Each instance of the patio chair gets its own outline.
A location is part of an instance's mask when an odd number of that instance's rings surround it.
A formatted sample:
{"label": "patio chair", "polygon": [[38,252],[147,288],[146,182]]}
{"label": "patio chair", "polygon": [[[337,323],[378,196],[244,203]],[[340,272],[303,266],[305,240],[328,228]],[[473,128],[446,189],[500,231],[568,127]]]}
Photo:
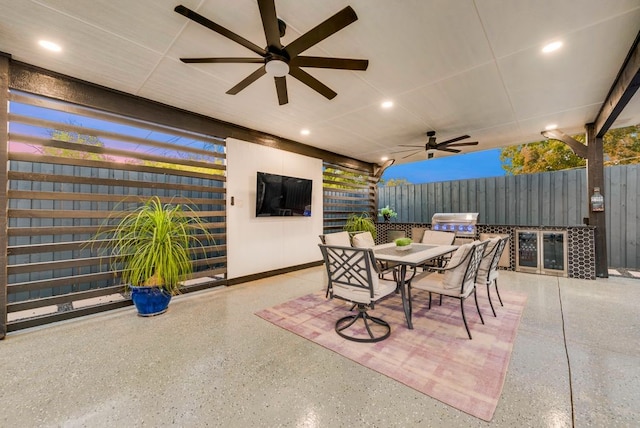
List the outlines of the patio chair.
{"label": "patio chair", "polygon": [[[424,244],[433,245],[453,245],[456,236],[455,232],[425,230],[423,234],[420,242]],[[433,260],[424,265],[423,266],[423,270],[435,267],[440,268],[444,267],[450,256],[444,256]]]}
{"label": "patio chair", "polygon": [[391,328],[386,321],[368,314],[368,310],[374,310],[375,303],[387,296],[395,292],[397,285],[395,281],[384,280],[378,277],[378,266],[372,249],[325,245],[319,244],[323,257],[329,281],[330,298],[338,298],[354,304],[353,309],[357,309],[357,313],[340,318],[335,322],[335,331],[342,337],[348,340],[359,342],[376,342],[386,339],[390,334]]}
{"label": "patio chair", "polygon": [[[338,246],[351,247],[351,235],[346,231],[327,234],[319,235],[320,240],[322,244]],[[331,288],[331,283],[332,282],[328,281],[326,290],[325,297],[329,296]]]}
{"label": "patio chair", "polygon": [[346,246],[351,246],[351,239],[350,235],[346,230],[341,232],[337,232],[328,234],[320,235],[320,239],[322,243],[327,245]]}
{"label": "patio chair", "polygon": [[472,339],[464,311],[464,301],[473,293],[477,310],[482,323],[485,324],[478,304],[476,290],[476,281],[478,269],[488,242],[475,242],[462,245],[458,248],[451,258],[447,266],[443,268],[432,268],[437,272],[443,272],[443,274],[431,273],[424,276],[414,278],[408,285],[408,296],[411,312],[412,299],[411,292],[413,288],[429,292],[429,309],[431,309],[431,297],[433,293],[460,299],[461,312],[463,320],[469,339]]}
{"label": "patio chair", "polygon": [[[363,232],[352,235],[352,246],[358,248],[371,248],[376,245],[373,237],[371,232]],[[377,261],[380,269],[379,276],[380,279],[384,279],[384,275],[387,273],[391,273],[395,281],[397,272],[395,270],[396,263],[385,262],[381,261]]]}
{"label": "patio chair", "polygon": [[498,265],[503,252],[509,237],[495,237],[490,239],[489,240],[483,258],[479,266],[477,275],[476,286],[486,286],[487,290],[487,294],[491,309],[495,318],[497,316],[491,299],[490,287],[493,283],[501,306],[504,306],[500,296],[497,284],[497,279],[499,275]]}

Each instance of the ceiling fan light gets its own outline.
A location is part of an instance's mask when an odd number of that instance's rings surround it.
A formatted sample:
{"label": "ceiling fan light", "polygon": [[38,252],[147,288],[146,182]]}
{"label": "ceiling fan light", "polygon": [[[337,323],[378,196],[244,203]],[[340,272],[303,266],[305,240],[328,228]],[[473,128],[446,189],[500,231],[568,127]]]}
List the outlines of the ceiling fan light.
{"label": "ceiling fan light", "polygon": [[274,77],[282,77],[287,75],[289,71],[289,65],[284,61],[275,59],[266,63],[265,68],[268,74]]}

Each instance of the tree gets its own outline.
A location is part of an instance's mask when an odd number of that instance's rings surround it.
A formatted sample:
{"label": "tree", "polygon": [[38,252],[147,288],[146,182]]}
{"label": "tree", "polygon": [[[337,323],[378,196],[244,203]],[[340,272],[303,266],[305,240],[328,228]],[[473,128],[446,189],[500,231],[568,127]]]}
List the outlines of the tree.
{"label": "tree", "polygon": [[[54,129],[52,130],[46,130],[51,140],[75,143],[81,145],[104,147],[104,143],[96,136],[77,133],[79,132]],[[99,160],[110,160],[109,156],[99,153],[87,152],[78,150],[64,149],[44,146],[40,148],[42,154],[68,158]],[[82,126],[71,119],[68,124],[76,126]]]}
{"label": "tree", "polygon": [[407,185],[412,184],[405,178],[390,179],[386,180],[381,178],[378,184],[378,186],[384,186],[389,187],[394,186]]}
{"label": "tree", "polygon": [[[509,146],[501,150],[500,158],[502,162],[502,168],[509,174],[517,175],[584,167],[587,161],[579,157],[563,142],[556,140],[546,140],[522,145]],[[611,130],[604,135],[603,144],[605,165],[629,164],[640,163],[640,125]],[[574,135],[573,138],[584,143],[585,139],[584,134]]]}

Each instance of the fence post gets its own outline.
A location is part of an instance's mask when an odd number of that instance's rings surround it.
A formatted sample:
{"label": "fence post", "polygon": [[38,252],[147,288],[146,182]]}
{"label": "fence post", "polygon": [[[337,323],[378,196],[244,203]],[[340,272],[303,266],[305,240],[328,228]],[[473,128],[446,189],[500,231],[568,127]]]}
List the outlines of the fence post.
{"label": "fence post", "polygon": [[0,339],[5,339],[7,328],[7,251],[8,242],[7,229],[8,174],[7,170],[8,164],[8,108],[9,74],[10,56],[0,54],[0,105],[2,105],[2,109],[0,109],[0,183],[4,183],[4,187],[0,191],[0,243],[0,285]]}

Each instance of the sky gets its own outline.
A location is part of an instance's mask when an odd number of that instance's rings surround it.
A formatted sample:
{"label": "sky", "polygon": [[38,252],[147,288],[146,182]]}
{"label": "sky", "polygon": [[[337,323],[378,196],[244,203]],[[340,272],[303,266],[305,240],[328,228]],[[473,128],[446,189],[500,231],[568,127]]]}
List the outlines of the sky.
{"label": "sky", "polygon": [[417,184],[444,181],[500,176],[504,176],[505,172],[502,168],[502,164],[499,158],[501,149],[493,149],[464,154],[432,159],[391,166],[382,174],[384,180],[405,178],[410,184]]}

